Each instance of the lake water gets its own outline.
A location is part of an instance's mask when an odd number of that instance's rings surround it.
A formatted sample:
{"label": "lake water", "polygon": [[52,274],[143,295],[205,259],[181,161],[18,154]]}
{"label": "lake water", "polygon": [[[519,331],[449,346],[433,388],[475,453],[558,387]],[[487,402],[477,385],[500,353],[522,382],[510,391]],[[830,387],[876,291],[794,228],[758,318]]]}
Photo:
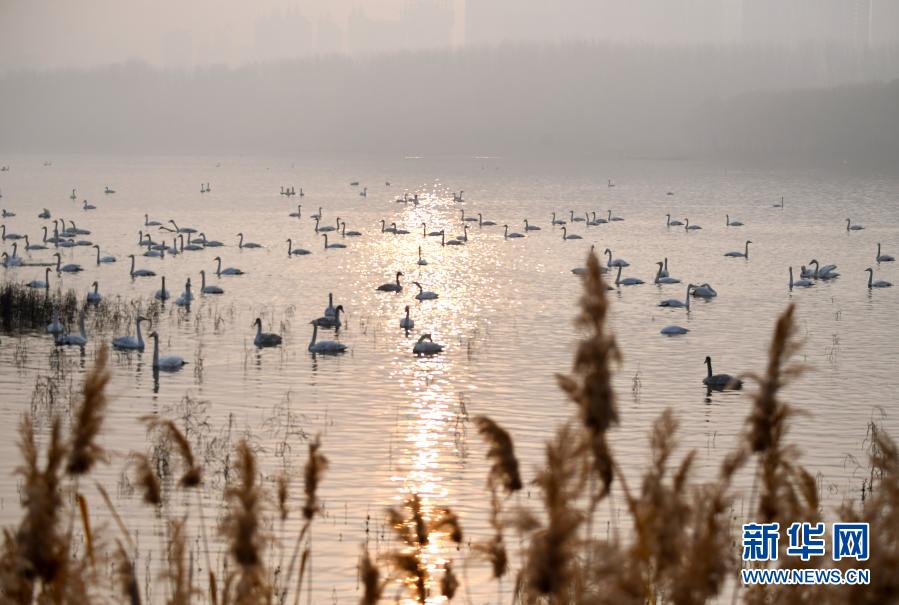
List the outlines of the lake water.
{"label": "lake water", "polygon": [[[570,168],[499,158],[251,158],[32,156],[2,158],[0,205],[18,214],[4,220],[8,230],[40,239],[42,207],[91,231],[87,236],[119,262],[96,267],[92,247],[60,249],[63,261],[82,264],[85,272],[51,277],[52,285],[85,293],[96,279],[103,296],[150,305],[159,278],[129,279],[127,254],[138,253],[137,266],[154,270],[176,297],[188,276],[198,292],[201,268],[226,291],[223,296],[199,296],[188,311],[167,303],[152,327],[160,333],[162,354],[177,353],[190,362],[182,371],[153,378],[151,344],[143,354],[113,353],[112,401],[102,442],[114,455],[97,473],[145,547],[137,567],[143,578],[160,556],[150,536],[159,525],[122,478],[128,453],[150,447],[138,417],[160,413],[187,425],[207,464],[206,516],[210,531],[221,510],[224,452],[245,435],[256,446],[269,489],[281,468],[293,469],[293,521],[271,530],[291,547],[298,523],[307,437],[320,433],[330,465],[320,491],[326,514],[313,526],[313,601],[347,603],[358,601],[356,566],[360,542],[382,553],[389,545],[382,512],[415,491],[430,505],[448,505],[460,514],[468,542],[487,536],[486,451],[469,418],[488,414],[511,432],[527,480],[541,462],[543,444],[574,412],[555,386],[554,373],[568,371],[578,335],[572,324],[581,282],[570,270],[582,265],[591,243],[631,262],[624,274],[648,283],[613,291],[611,321],[625,358],[616,378],[622,422],[613,432],[614,450],[625,471],[635,476],[648,462],[647,436],[652,421],[668,406],[678,414],[682,449],[699,448],[699,476],[709,476],[742,428],[749,404],[747,393],[705,393],[705,355],[713,357],[716,372],[762,371],[775,317],[795,301],[808,373],[787,389],[786,399],[809,414],[795,418],[791,437],[820,481],[825,504],[832,508],[861,488],[866,424],[872,417],[899,436],[896,361],[899,357],[898,287],[869,290],[865,268],[874,267],[876,278],[899,283],[896,263],[874,263],[877,242],[887,254],[899,254],[899,176],[841,171],[759,170],[675,161],[631,161]],[[46,333],[0,334],[0,457],[0,521],[7,526],[19,519],[16,429],[38,381],[65,368],[65,379],[77,388],[99,345],[125,333],[92,333],[89,315],[87,352],[56,348]],[[144,216],[198,229],[227,247],[145,259],[137,243]],[[340,357],[310,355],[311,320],[322,314],[330,291],[347,312],[338,338],[350,348]],[[839,265],[840,278],[789,292],[787,270],[814,259]],[[584,239],[565,241],[550,215],[609,211],[626,220],[587,228],[582,221],[568,226]],[[499,224],[481,228],[472,221],[467,245],[441,247],[439,238],[422,236],[422,227],[462,235],[462,210]],[[694,299],[691,310],[658,308],[660,299],[683,297],[686,283],[712,283],[720,295],[711,301]],[[329,237],[348,248],[326,250],[310,216],[321,207],[323,226],[342,219],[362,237]],[[486,566],[473,562],[467,570],[475,603],[495,602],[495,587],[485,584]],[[251,322],[257,317],[285,339],[280,348],[255,350]],[[447,348],[437,357],[416,358],[411,345],[425,331]],[[664,258],[683,285],[653,285],[656,262]],[[4,269],[2,280],[43,279],[43,266]],[[503,223],[522,233],[525,219],[542,228],[521,239],[503,239]],[[375,291],[402,270],[406,287],[400,295]],[[215,278],[215,255],[247,274]],[[431,549],[435,565],[461,554],[440,543]],[[416,302],[414,280],[440,295],[438,300]],[[666,226],[667,215],[703,226],[697,232]],[[691,332],[671,339],[658,333],[668,323],[686,326]],[[397,326],[407,304],[417,325],[408,335]],[[52,250],[23,253],[26,263],[52,262]],[[723,257],[728,250],[742,250],[746,238],[752,240],[749,260]],[[288,259],[286,238],[313,254]],[[408,235],[381,233],[381,219],[410,231]],[[304,189],[304,198],[279,196],[281,185]],[[265,249],[237,249],[237,232]],[[176,492],[168,506],[177,513],[189,500]],[[105,516],[93,488],[86,488],[97,516]],[[419,205],[394,202],[405,193],[419,194]],[[867,228],[847,233],[846,218]],[[746,225],[726,227],[725,214]],[[462,189],[465,202],[454,202],[452,192]],[[287,217],[302,203],[302,219]],[[209,182],[213,191],[201,195],[199,184]],[[153,239],[172,236],[153,227]],[[428,265],[417,265],[419,245]],[[99,208],[84,212],[83,198]],[[739,485],[748,494],[748,476]]]}

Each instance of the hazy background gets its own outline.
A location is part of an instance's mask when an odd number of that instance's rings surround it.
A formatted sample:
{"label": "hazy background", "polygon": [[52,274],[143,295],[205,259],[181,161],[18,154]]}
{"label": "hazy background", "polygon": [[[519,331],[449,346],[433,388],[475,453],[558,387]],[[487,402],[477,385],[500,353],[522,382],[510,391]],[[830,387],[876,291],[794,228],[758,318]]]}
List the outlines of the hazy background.
{"label": "hazy background", "polygon": [[820,158],[888,163],[899,157],[899,0],[288,0],[226,1],[0,0],[0,150],[195,153],[334,151],[425,153],[513,153],[671,157],[731,154],[744,158]]}

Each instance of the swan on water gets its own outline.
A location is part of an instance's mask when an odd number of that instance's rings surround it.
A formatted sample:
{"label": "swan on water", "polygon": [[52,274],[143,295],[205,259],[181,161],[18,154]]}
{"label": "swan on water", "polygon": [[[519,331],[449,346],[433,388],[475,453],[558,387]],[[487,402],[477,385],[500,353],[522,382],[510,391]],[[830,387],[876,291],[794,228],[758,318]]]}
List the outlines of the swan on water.
{"label": "swan on water", "polygon": [[282,338],[280,335],[273,333],[266,333],[262,331],[262,325],[261,318],[257,317],[253,324],[257,328],[254,340],[254,345],[259,348],[277,346],[282,343]]}
{"label": "swan on water", "polygon": [[243,233],[238,233],[239,241],[239,248],[243,249],[244,248],[254,249],[264,247],[259,244],[252,242],[244,242],[244,237]]}
{"label": "swan on water", "polygon": [[498,224],[497,223],[491,220],[484,220],[481,213],[479,213],[478,216],[478,222],[480,227],[489,226],[495,226]]}
{"label": "swan on water", "polygon": [[704,359],[707,366],[707,376],[703,379],[703,383],[710,388],[719,390],[728,389],[740,389],[743,381],[728,374],[713,374],[711,358],[708,356]]}
{"label": "swan on water", "polygon": [[200,270],[201,280],[201,294],[223,294],[224,290],[220,287],[216,285],[206,285],[206,277],[205,270]]}
{"label": "swan on water", "polygon": [[336,354],[345,352],[347,348],[347,345],[331,340],[317,341],[317,335],[318,325],[313,321],[309,323],[313,325],[313,332],[311,340],[307,348],[309,352],[313,353],[330,354]]}
{"label": "swan on water", "polygon": [[4,225],[0,225],[0,237],[2,237],[2,240],[17,240],[24,239],[24,236],[19,234],[7,231],[5,223]]}
{"label": "swan on water", "polygon": [[140,324],[144,321],[149,321],[146,317],[138,316],[135,321],[135,330],[136,336],[125,336],[115,337],[112,341],[113,347],[117,349],[143,351],[146,346],[142,337]]}
{"label": "swan on water", "polygon": [[100,303],[102,299],[102,295],[98,292],[98,281],[93,281],[92,286],[93,290],[87,293],[86,298],[87,303],[96,304]]}
{"label": "swan on water", "polygon": [[341,235],[345,237],[358,237],[363,235],[362,233],[356,230],[347,231],[346,228],[347,223],[344,220],[341,224]]}
{"label": "swan on water", "polygon": [[423,233],[423,237],[427,236],[434,237],[438,237],[444,234],[444,230],[427,232],[426,225],[426,223],[422,223]]}
{"label": "swan on water", "polygon": [[157,300],[164,301],[169,299],[170,295],[169,291],[165,288],[165,276],[161,276],[161,288],[155,292],[154,296]]}
{"label": "swan on water", "polygon": [[297,211],[289,214],[289,217],[301,218],[301,205],[297,205]]}
{"label": "swan on water", "polygon": [[[877,251],[876,260],[879,264],[879,262],[891,262],[895,261],[894,256],[887,254],[881,254],[881,244],[877,242]],[[26,237],[26,244],[27,242],[27,235]],[[28,249],[28,246],[25,248]]]}
{"label": "swan on water", "polygon": [[688,284],[686,292],[686,296],[684,301],[677,299],[667,299],[662,301],[657,305],[660,307],[685,308],[688,312],[690,309],[690,295],[691,289],[695,286],[692,284]]}
{"label": "swan on water", "polygon": [[6,268],[18,267],[22,265],[22,260],[18,257],[12,257],[6,252],[2,252],[2,261],[0,261],[0,265]]}
{"label": "swan on water", "polygon": [[104,193],[107,194],[113,194],[116,192],[107,185],[105,188]]}
{"label": "swan on water", "polygon": [[195,228],[187,227],[179,228],[177,224],[176,224],[174,220],[167,221],[172,224],[175,228],[175,232],[180,233],[196,233],[197,231]]}
{"label": "swan on water", "polygon": [[743,226],[743,223],[739,221],[731,221],[729,217],[730,216],[726,214],[726,226],[729,227],[736,227]]}
{"label": "swan on water", "polygon": [[88,203],[87,200],[83,200],[83,210],[87,211],[90,210],[95,210],[97,206]]}
{"label": "swan on water", "polygon": [[302,248],[292,248],[292,241],[289,237],[287,240],[288,246],[288,255],[307,255],[312,253],[310,251]]}
{"label": "swan on water", "polygon": [[477,218],[471,217],[465,217],[465,212],[464,208],[460,208],[461,216],[461,220],[464,222],[477,222],[478,220]]}
{"label": "swan on water", "polygon": [[391,229],[387,230],[389,231],[396,235],[402,235],[411,233],[407,230],[398,228],[396,223],[394,222],[395,223],[391,223]]}
{"label": "swan on water", "polygon": [[216,276],[227,275],[242,275],[245,273],[238,268],[230,267],[223,269],[221,267],[221,258],[218,256],[213,259],[217,262]]}
{"label": "swan on water", "polygon": [[310,218],[320,220],[322,217],[322,207],[319,207],[317,213],[310,215]]}
{"label": "swan on water", "polygon": [[77,189],[72,189],[72,192],[70,196],[68,197],[72,200],[73,200],[77,199],[76,190]]}
{"label": "swan on water", "polygon": [[221,247],[225,245],[221,242],[216,240],[207,240],[207,239],[204,233],[198,233],[198,237],[202,238],[201,242],[204,247]]}
{"label": "swan on water", "polygon": [[[315,218],[315,232],[331,232],[336,230],[336,227],[331,225],[319,226],[320,222],[320,218]],[[337,225],[339,225],[339,216]]]}
{"label": "swan on water", "polygon": [[184,244],[184,234],[179,234],[180,251],[182,252],[186,250],[189,251],[200,251],[206,248],[199,244],[194,244],[192,241],[191,234],[188,234],[187,245]]}
{"label": "swan on water", "polygon": [[563,226],[562,229],[563,236],[562,237],[563,240],[574,240],[583,239],[580,235],[574,234],[570,234],[572,235],[567,234],[567,227]]}
{"label": "swan on water", "polygon": [[892,283],[887,281],[879,280],[873,281],[873,268],[868,268],[864,270],[869,273],[868,283],[867,286],[869,289],[874,288],[882,288],[891,287]]}
{"label": "swan on water", "polygon": [[660,330],[660,334],[669,336],[686,334],[690,330],[681,326],[673,325],[669,325],[664,327]]}
{"label": "swan on water", "polygon": [[753,242],[750,240],[746,240],[744,248],[744,251],[730,251],[724,254],[725,257],[739,257],[749,259],[749,245]]}
{"label": "swan on water", "polygon": [[60,334],[64,331],[64,327],[60,321],[58,310],[54,307],[51,322],[47,325],[46,331],[51,334]]}
{"label": "swan on water", "polygon": [[191,303],[194,299],[191,289],[191,281],[189,277],[188,277],[185,284],[185,289],[183,293],[175,300],[175,305],[185,307],[183,306],[189,307]]}
{"label": "swan on water", "polygon": [[791,265],[789,268],[789,288],[792,290],[793,287],[810,287],[814,285],[814,283],[811,279],[803,278],[794,281],[793,274],[793,268]]}
{"label": "swan on water", "polygon": [[157,332],[153,330],[149,335],[154,340],[153,362],[152,366],[154,370],[171,371],[175,371],[181,369],[187,362],[181,357],[176,355],[160,356],[159,347],[159,336]]}
{"label": "swan on water", "polygon": [[433,342],[431,334],[423,334],[413,347],[413,352],[417,355],[433,355],[442,352],[445,346],[434,342]]}
{"label": "swan on water", "polygon": [[464,241],[458,239],[454,239],[447,241],[445,237],[445,232],[441,232],[441,246],[459,246],[464,245]]}
{"label": "swan on water", "polygon": [[389,292],[398,292],[402,291],[403,287],[400,281],[400,277],[404,275],[401,271],[397,271],[396,274],[395,282],[391,282],[385,283],[377,287],[376,290],[380,291]]}
{"label": "swan on water", "polygon": [[325,317],[329,317],[330,318],[336,316],[336,308],[333,303],[333,293],[329,292],[328,297],[328,306],[325,308],[323,313]]}
{"label": "swan on water", "polygon": [[676,284],[681,282],[681,280],[663,274],[664,270],[664,262],[660,261],[655,263],[659,266],[654,282],[654,283],[659,284]]}
{"label": "swan on water", "polygon": [[703,228],[699,225],[691,225],[689,219],[685,217],[685,231],[699,230]]}
{"label": "swan on water", "polygon": [[51,214],[47,208],[43,208],[42,212],[38,214],[38,218],[45,219],[49,219],[51,218]]}
{"label": "swan on water", "polygon": [[338,242],[328,244],[328,233],[323,233],[321,234],[324,239],[324,249],[340,249],[347,248],[346,244]]}
{"label": "swan on water", "polygon": [[608,213],[608,219],[607,217],[608,222],[617,222],[624,221],[624,219],[620,217],[614,216],[612,214],[612,210],[609,210]]}
{"label": "swan on water", "polygon": [[412,283],[417,286],[419,291],[415,296],[416,299],[420,301],[437,299],[439,296],[436,292],[430,291],[425,291],[419,282],[415,281]]}
{"label": "swan on water", "polygon": [[621,279],[621,275],[623,266],[619,265],[615,283],[616,286],[622,286],[640,285],[644,283],[642,279],[630,277]]}
{"label": "swan on water", "polygon": [[775,208],[779,208],[783,209],[784,207],[784,198],[782,195],[780,202],[778,203],[773,204],[774,209]]}
{"label": "swan on water", "polygon": [[342,326],[342,322],[340,318],[340,314],[345,311],[343,305],[337,305],[334,310],[334,315],[325,315],[314,320],[315,325],[324,328],[339,328]]}
{"label": "swan on water", "polygon": [[607,267],[627,267],[631,265],[625,260],[623,259],[612,259],[612,253],[610,248],[606,248],[604,252],[608,257],[607,263]]}
{"label": "swan on water", "polygon": [[145,220],[144,225],[145,227],[154,226],[159,226],[162,224],[158,221],[154,220],[150,220],[148,214],[145,214]]}
{"label": "swan on water", "polygon": [[504,224],[504,239],[515,238],[522,238],[526,235],[516,232],[509,232],[509,226]]}
{"label": "swan on water", "polygon": [[83,307],[79,315],[79,334],[65,334],[57,337],[55,341],[55,345],[74,346],[84,347],[87,343],[87,339],[84,320],[85,320],[85,311]]}
{"label": "swan on water", "polygon": [[97,253],[96,261],[98,265],[102,263],[111,263],[116,262],[116,258],[112,256],[101,256],[100,249],[100,245],[95,245],[92,247],[96,249]]}
{"label": "swan on water", "polygon": [[692,295],[697,297],[706,298],[710,298],[717,297],[717,291],[713,288],[707,283],[705,283],[698,286],[693,286],[692,291]]}
{"label": "swan on water", "polygon": [[535,231],[540,230],[542,229],[538,226],[529,224],[528,219],[524,219],[525,231]]}
{"label": "swan on water", "polygon": [[[46,250],[47,248],[44,244],[30,244],[29,239],[26,233],[25,238],[25,251],[38,250]],[[46,238],[46,227],[44,227],[45,231],[45,240]]]}
{"label": "swan on water", "polygon": [[570,209],[570,222],[585,222],[585,218],[579,217],[581,216],[575,217],[574,215],[574,211]]}
{"label": "swan on water", "polygon": [[76,264],[71,264],[61,265],[61,255],[58,253],[53,253],[57,260],[56,267],[56,271],[59,272],[76,273],[82,271],[83,269],[80,265]]}
{"label": "swan on water", "polygon": [[[818,260],[812,259],[809,264],[815,266],[815,270],[811,276],[815,279],[820,279],[827,280],[834,279],[840,275],[835,271],[838,265],[832,264],[820,266]],[[802,277],[807,277],[804,273]]]}
{"label": "swan on water", "polygon": [[41,289],[45,289],[49,290],[49,277],[51,270],[48,266],[45,270],[45,280],[32,280],[25,285],[30,288]]}
{"label": "swan on water", "polygon": [[858,224],[853,224],[851,223],[851,219],[847,218],[846,221],[847,221],[847,225],[846,230],[849,231],[857,231],[865,229],[862,225]]}
{"label": "swan on water", "polygon": [[417,264],[421,266],[423,266],[428,265],[428,261],[422,257],[421,246],[419,246],[418,249],[418,259]]}
{"label": "swan on water", "polygon": [[407,330],[413,329],[415,324],[414,320],[410,316],[410,306],[406,304],[405,309],[405,316],[400,319],[399,326],[404,329]]}

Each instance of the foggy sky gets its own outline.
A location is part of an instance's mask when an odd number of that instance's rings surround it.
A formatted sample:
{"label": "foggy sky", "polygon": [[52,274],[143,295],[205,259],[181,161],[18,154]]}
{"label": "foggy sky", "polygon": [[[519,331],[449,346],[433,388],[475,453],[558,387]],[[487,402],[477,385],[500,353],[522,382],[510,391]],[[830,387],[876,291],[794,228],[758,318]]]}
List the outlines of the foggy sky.
{"label": "foggy sky", "polygon": [[164,68],[187,68],[218,63],[232,67],[259,62],[335,53],[364,55],[378,52],[497,44],[522,41],[555,42],[586,40],[652,45],[839,44],[864,47],[899,43],[899,0],[253,0],[0,0],[0,71],[85,67],[137,61]]}

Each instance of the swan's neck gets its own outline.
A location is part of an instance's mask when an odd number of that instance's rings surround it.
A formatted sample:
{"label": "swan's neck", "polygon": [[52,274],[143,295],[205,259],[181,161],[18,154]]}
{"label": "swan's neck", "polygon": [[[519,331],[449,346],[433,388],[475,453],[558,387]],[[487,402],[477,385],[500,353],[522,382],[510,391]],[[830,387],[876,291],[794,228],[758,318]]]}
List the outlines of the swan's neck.
{"label": "swan's neck", "polygon": [[315,324],[313,324],[313,332],[309,346],[309,348],[313,348],[316,343],[317,335],[317,330],[318,326]]}
{"label": "swan's neck", "polygon": [[869,272],[868,287],[871,288],[872,288],[873,280],[873,271],[867,271]]}
{"label": "swan's neck", "polygon": [[617,272],[616,281],[615,279],[616,286],[619,285],[622,271],[622,268],[619,264]]}
{"label": "swan's neck", "polygon": [[707,376],[711,378],[713,374],[712,368],[712,364],[710,359],[707,359],[706,363],[707,367]]}
{"label": "swan's neck", "polygon": [[789,283],[791,290],[794,284],[793,274],[793,270],[791,266],[789,269]]}
{"label": "swan's neck", "polygon": [[262,331],[261,328],[261,322],[257,321],[256,323],[257,331],[257,337],[261,336]]}
{"label": "swan's neck", "polygon": [[154,336],[154,341],[153,364],[154,367],[158,367],[159,363],[159,349],[158,336]]}

